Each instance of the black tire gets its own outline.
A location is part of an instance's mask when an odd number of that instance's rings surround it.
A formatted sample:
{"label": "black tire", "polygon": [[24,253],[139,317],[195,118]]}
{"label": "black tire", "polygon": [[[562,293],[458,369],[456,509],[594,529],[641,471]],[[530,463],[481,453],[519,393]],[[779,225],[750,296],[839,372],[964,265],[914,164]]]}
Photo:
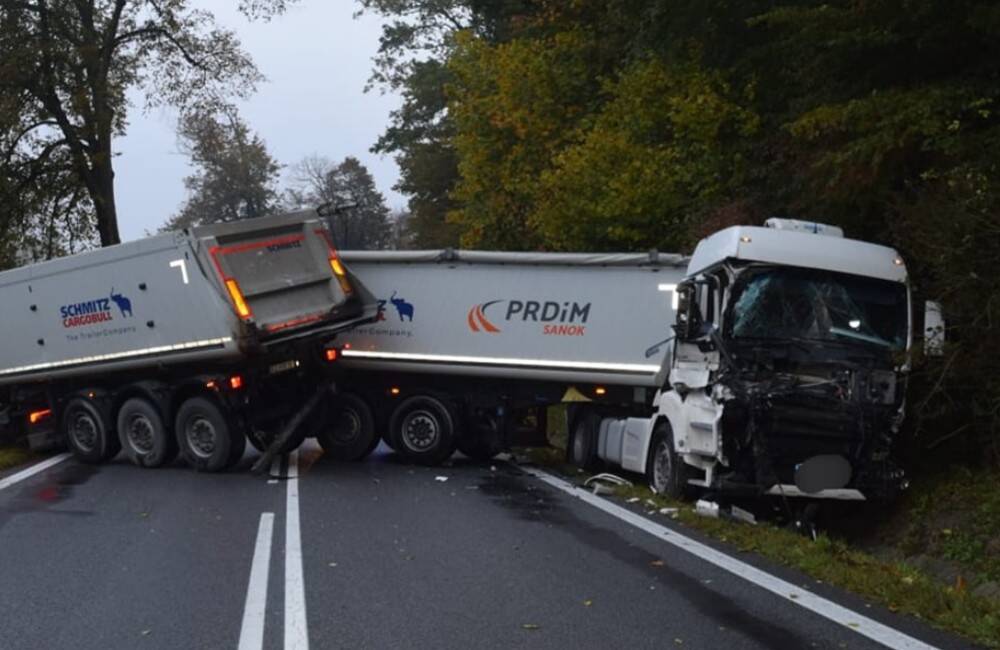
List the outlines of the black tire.
{"label": "black tire", "polygon": [[117,455],[121,448],[118,437],[111,432],[96,406],[86,398],[72,398],[63,409],[61,428],[69,448],[77,459],[83,462],[93,464],[100,463],[110,459]]}
{"label": "black tire", "polygon": [[451,456],[455,448],[457,420],[452,410],[444,403],[435,397],[424,395],[418,395],[409,398],[400,403],[390,418],[389,433],[393,448],[406,459],[417,464],[432,466],[440,464]]}
{"label": "black tire", "polygon": [[600,418],[597,414],[590,410],[581,410],[577,412],[572,422],[568,438],[566,452],[567,462],[581,468],[589,470],[595,468],[598,461],[597,452]]}
{"label": "black tire", "polygon": [[120,407],[117,420],[118,438],[127,458],[134,464],[141,467],[152,468],[159,467],[174,460],[178,452],[176,440],[168,430],[157,408],[147,400],[142,398],[131,398]]}
{"label": "black tire", "polygon": [[212,472],[222,471],[231,464],[236,447],[245,446],[245,437],[233,427],[220,407],[212,400],[202,397],[194,397],[185,401],[177,412],[175,430],[177,441],[183,457],[190,466],[199,471]]}
{"label": "black tire", "polygon": [[690,487],[687,482],[688,476],[687,466],[674,448],[672,429],[668,421],[662,419],[655,427],[646,461],[646,476],[648,484],[653,491],[675,499],[680,499],[690,495]]}
{"label": "black tire", "polygon": [[335,460],[354,461],[364,458],[376,447],[379,440],[376,430],[374,414],[367,402],[356,394],[346,393],[335,396],[328,408],[326,426],[315,436],[325,453]]}
{"label": "black tire", "polygon": [[489,461],[504,450],[504,443],[499,420],[493,415],[489,413],[483,413],[469,418],[465,433],[458,441],[457,448],[463,454],[473,460],[481,462]]}

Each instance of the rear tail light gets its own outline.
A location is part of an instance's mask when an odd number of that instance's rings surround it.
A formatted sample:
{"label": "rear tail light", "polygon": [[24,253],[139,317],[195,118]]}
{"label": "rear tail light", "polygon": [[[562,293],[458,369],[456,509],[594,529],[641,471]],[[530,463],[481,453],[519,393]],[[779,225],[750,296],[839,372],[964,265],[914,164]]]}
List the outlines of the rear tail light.
{"label": "rear tail light", "polygon": [[225,280],[226,287],[239,316],[244,319],[248,319],[252,317],[252,312],[247,304],[237,281],[231,278]]}

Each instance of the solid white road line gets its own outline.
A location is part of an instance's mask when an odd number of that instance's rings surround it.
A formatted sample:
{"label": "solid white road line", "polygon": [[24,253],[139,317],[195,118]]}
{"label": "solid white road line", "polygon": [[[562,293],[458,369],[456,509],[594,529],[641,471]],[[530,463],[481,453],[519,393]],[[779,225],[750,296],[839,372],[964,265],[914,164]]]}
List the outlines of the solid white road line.
{"label": "solid white road line", "polygon": [[274,513],[266,512],[261,515],[252,563],[239,642],[238,650],[260,650],[263,646],[268,583],[273,531]]}
{"label": "solid white road line", "polygon": [[309,647],[304,586],[301,541],[299,509],[298,452],[294,450],[288,457],[286,515],[285,560],[285,592],[284,643],[285,650],[308,650]]}
{"label": "solid white road line", "polygon": [[69,453],[62,453],[47,459],[29,467],[6,478],[0,480],[0,490],[3,490],[43,471],[70,458],[73,455]]}
{"label": "solid white road line", "polygon": [[754,567],[637,514],[545,472],[534,468],[518,466],[522,470],[544,482],[658,538],[773,593],[783,600],[802,607],[888,647],[903,650],[935,650],[935,647],[862,615]]}

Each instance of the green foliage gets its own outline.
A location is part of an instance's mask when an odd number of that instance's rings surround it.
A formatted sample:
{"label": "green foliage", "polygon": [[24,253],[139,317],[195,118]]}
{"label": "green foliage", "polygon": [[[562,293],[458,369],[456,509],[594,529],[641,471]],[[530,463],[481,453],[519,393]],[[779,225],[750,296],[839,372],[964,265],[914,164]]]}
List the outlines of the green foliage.
{"label": "green foliage", "polygon": [[632,64],[616,81],[605,84],[606,105],[577,129],[570,144],[561,150],[543,174],[533,217],[549,248],[568,250],[636,250],[652,248],[682,250],[690,243],[688,223],[699,218],[704,209],[721,201],[731,183],[745,175],[745,162],[738,142],[754,134],[759,124],[754,114],[729,99],[729,88],[718,75],[690,66],[668,66],[656,59]]}

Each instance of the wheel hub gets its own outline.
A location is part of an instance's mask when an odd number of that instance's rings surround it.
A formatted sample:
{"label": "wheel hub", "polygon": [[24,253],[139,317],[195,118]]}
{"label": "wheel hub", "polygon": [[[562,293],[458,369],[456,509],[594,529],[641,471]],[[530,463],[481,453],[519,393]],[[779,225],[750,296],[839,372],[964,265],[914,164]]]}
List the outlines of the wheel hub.
{"label": "wheel hub", "polygon": [[151,421],[145,415],[134,415],[129,421],[126,433],[127,441],[134,451],[140,454],[147,454],[153,451],[155,442],[154,427]]}
{"label": "wheel hub", "polygon": [[361,419],[356,412],[349,410],[342,410],[337,416],[334,423],[333,436],[337,443],[342,444],[349,444],[355,441],[359,436],[362,428]]}
{"label": "wheel hub", "polygon": [[427,411],[417,411],[407,416],[403,424],[403,442],[409,449],[419,452],[432,448],[439,438],[439,426],[436,418]]}
{"label": "wheel hub", "polygon": [[87,452],[91,451],[96,447],[99,429],[96,421],[88,414],[84,413],[80,413],[72,419],[69,432],[77,446],[83,451]]}
{"label": "wheel hub", "polygon": [[203,417],[197,417],[191,421],[187,428],[186,435],[191,451],[197,456],[204,459],[210,458],[216,449],[216,444],[217,434],[214,425],[207,419]]}

